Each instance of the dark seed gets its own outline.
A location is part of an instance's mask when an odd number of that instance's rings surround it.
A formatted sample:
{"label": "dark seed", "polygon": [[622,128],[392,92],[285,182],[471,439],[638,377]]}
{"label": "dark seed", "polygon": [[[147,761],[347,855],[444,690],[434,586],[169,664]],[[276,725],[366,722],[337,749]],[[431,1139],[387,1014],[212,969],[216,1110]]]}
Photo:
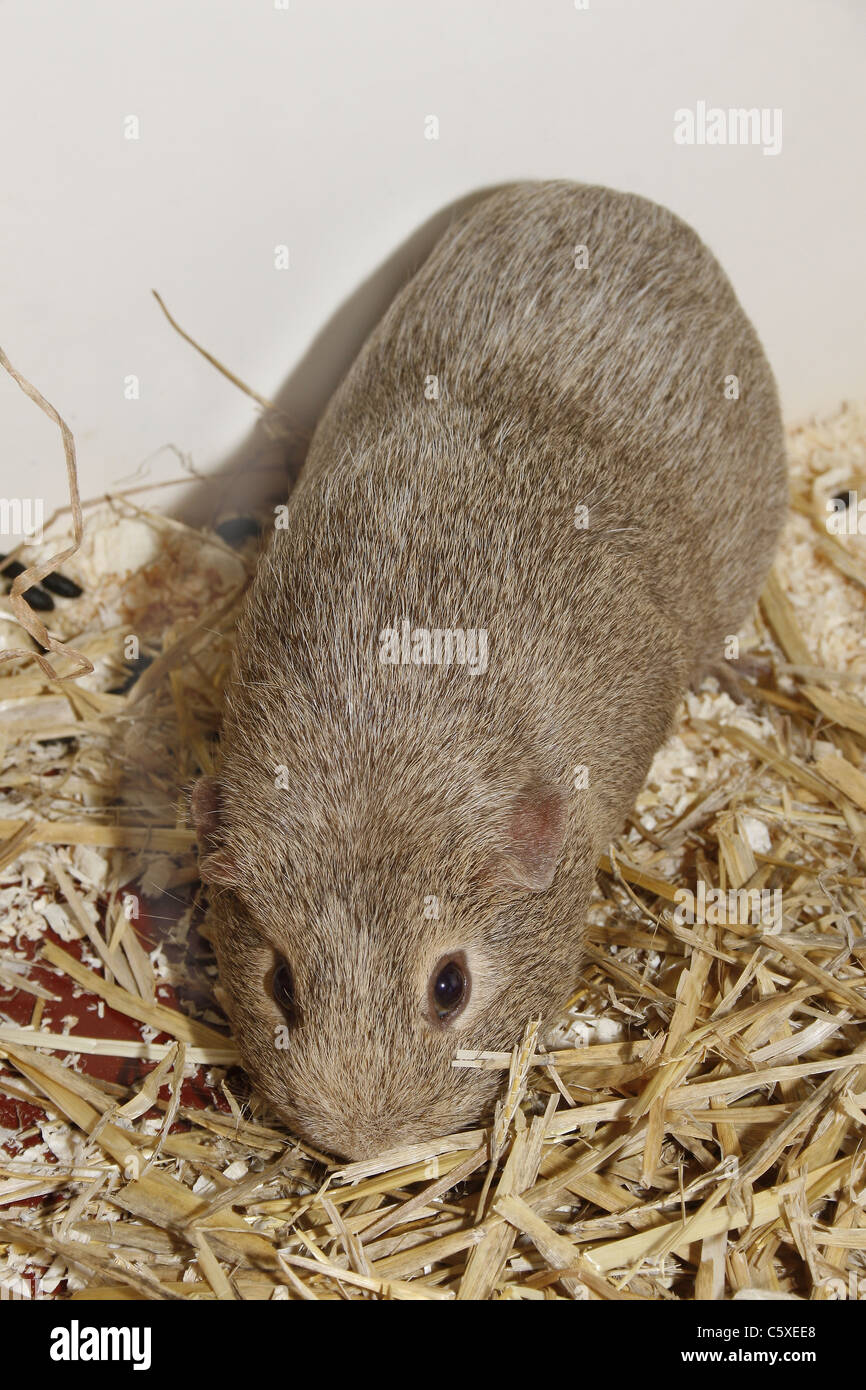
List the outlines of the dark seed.
{"label": "dark seed", "polygon": [[32,609],[45,612],[53,610],[55,607],[54,601],[50,595],[37,585],[23,592],[21,596],[24,600]]}
{"label": "dark seed", "polygon": [[42,581],[42,585],[53,594],[66,598],[79,598],[84,591],[78,583],[59,573],[53,573],[46,576]]}
{"label": "dark seed", "polygon": [[251,536],[259,536],[261,532],[261,527],[258,521],[251,517],[241,516],[225,520],[215,527],[215,533],[232,546],[239,546]]}
{"label": "dark seed", "polygon": [[[44,577],[41,583],[44,589],[60,597],[77,598],[82,594],[83,590],[76,582],[61,574],[53,573]],[[25,571],[26,566],[16,559],[3,564],[6,556],[0,555],[0,571],[6,579],[13,580]]]}

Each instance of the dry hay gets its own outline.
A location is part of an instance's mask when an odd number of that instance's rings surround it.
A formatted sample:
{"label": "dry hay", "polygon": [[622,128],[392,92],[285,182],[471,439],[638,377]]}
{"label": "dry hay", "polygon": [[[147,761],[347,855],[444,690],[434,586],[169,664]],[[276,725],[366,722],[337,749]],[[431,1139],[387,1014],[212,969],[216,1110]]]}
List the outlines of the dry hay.
{"label": "dry hay", "polygon": [[[825,497],[850,487],[866,498],[866,407],[791,432],[793,512],[762,606],[744,636],[735,700],[710,680],[685,702],[676,732],[660,752],[628,827],[600,869],[581,984],[559,1026],[543,1041],[532,1023],[515,1055],[461,1056],[461,1064],[502,1069],[503,1098],[494,1125],[339,1168],[288,1137],[248,1089],[215,1003],[215,966],[202,932],[195,853],[183,788],[212,765],[235,614],[252,556],[117,496],[85,508],[85,541],[63,570],[84,585],[83,597],[58,604],[51,629],[94,665],[92,674],[58,683],[21,658],[1,666],[2,752],[0,792],[0,1287],[74,1298],[460,1298],[717,1299],[756,1292],[821,1299],[866,1287],[864,1195],[866,814],[866,543],[826,532]],[[691,923],[674,919],[675,890],[701,880],[707,887],[782,890],[783,916],[775,922]],[[140,676],[124,692],[124,641],[133,632],[141,642]],[[69,513],[59,516],[37,559],[64,544]],[[22,642],[3,599],[2,645]]]}

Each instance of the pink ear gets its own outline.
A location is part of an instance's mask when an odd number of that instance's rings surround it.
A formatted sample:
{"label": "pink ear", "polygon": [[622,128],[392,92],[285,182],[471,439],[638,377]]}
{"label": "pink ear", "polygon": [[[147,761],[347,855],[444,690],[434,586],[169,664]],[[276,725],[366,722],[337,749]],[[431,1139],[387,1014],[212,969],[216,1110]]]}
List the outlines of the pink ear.
{"label": "pink ear", "polygon": [[220,783],[215,777],[205,776],[193,785],[190,797],[191,814],[201,848],[208,848],[217,842],[220,828],[222,807],[222,795]]}
{"label": "pink ear", "polygon": [[212,777],[203,777],[193,786],[190,798],[191,813],[201,852],[199,868],[203,880],[216,885],[231,887],[239,885],[240,877],[238,867],[231,853],[222,846],[222,790],[219,781]]}
{"label": "pink ear", "polygon": [[530,782],[516,794],[509,809],[501,855],[491,877],[494,883],[510,884],[536,891],[546,890],[552,883],[564,840],[566,827],[566,803],[562,792],[554,786],[537,782]]}

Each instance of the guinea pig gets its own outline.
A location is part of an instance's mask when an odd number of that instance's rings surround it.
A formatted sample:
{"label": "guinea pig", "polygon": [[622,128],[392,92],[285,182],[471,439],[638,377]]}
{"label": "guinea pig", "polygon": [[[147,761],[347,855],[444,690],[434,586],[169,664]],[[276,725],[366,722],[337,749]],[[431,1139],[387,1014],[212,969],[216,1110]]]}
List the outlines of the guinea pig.
{"label": "guinea pig", "polygon": [[295,1133],[318,1148],[351,1160],[451,1132],[489,1117],[502,1076],[453,1066],[457,1048],[511,1049],[532,1016],[550,1020],[579,979],[584,918],[598,858],[621,827],[687,687],[717,662],[758,596],[786,509],[787,473],[777,388],[758,338],[714,256],[683,220],[639,196],[561,181],[519,183],[494,192],[453,223],[370,336],[321,418],[299,480],[259,562],[242,612],[226,694],[218,777],[201,779],[191,796],[220,974],[236,1039],[249,1075]]}

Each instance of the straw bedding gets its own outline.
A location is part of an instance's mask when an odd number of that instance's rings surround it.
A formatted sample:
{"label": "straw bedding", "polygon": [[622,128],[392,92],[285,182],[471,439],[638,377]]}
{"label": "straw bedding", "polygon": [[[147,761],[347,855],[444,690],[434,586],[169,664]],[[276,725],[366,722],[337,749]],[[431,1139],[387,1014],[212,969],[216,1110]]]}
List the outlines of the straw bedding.
{"label": "straw bedding", "polygon": [[[755,1296],[841,1298],[866,1290],[866,1039],[866,539],[827,532],[825,499],[850,488],[866,498],[866,406],[791,431],[792,513],[774,571],[724,691],[711,679],[685,701],[675,733],[660,751],[628,826],[600,867],[581,985],[547,1038],[532,1020],[514,1055],[461,1055],[459,1065],[499,1068],[503,1095],[493,1126],[341,1167],[290,1139],[247,1086],[221,1013],[183,787],[212,767],[235,614],[253,563],[254,542],[238,548],[149,510],[147,491],[83,505],[83,541],[61,568],[84,587],[81,598],[58,601],[48,627],[94,670],[60,683],[23,656],[0,665],[0,1293],[99,1299],[713,1299]],[[676,891],[678,888],[782,890],[777,920],[682,921]],[[60,514],[27,560],[48,558],[69,543],[72,510]],[[5,598],[0,613],[0,646],[28,646]],[[43,657],[62,674],[82,666],[55,646]]]}

